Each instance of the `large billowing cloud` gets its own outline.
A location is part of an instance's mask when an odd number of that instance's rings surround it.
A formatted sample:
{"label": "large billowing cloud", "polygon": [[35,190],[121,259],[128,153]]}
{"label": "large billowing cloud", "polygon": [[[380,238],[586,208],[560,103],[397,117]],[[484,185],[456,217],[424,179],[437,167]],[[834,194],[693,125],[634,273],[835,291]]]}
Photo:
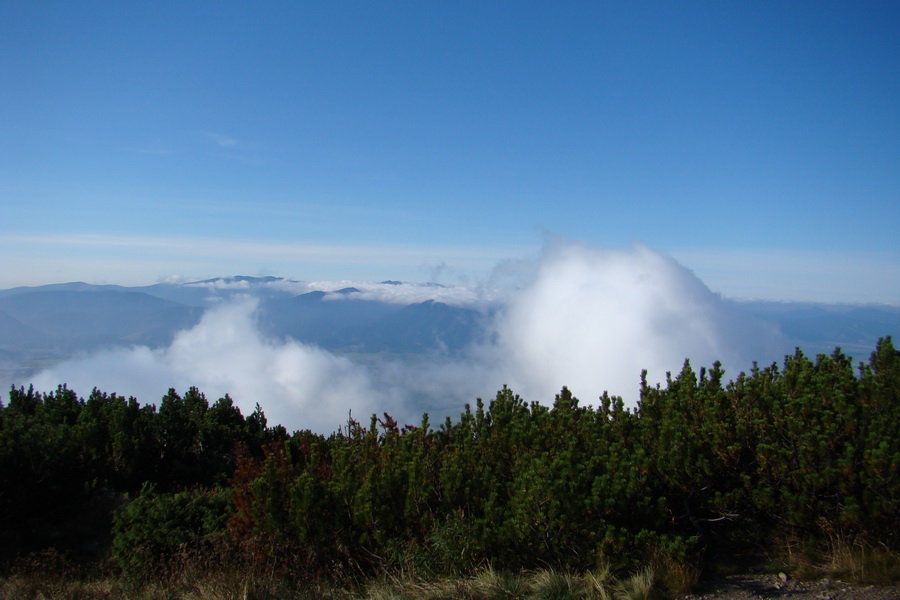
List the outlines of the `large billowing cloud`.
{"label": "large billowing cloud", "polygon": [[[346,422],[348,414],[364,420],[372,413],[388,412],[406,423],[416,423],[424,410],[438,418],[457,415],[465,402],[492,395],[505,383],[529,400],[549,403],[564,384],[586,403],[594,403],[603,390],[622,397],[632,406],[637,400],[640,372],[648,368],[651,381],[664,381],[666,371],[678,371],[686,357],[697,367],[721,359],[732,376],[755,360],[773,360],[782,347],[775,328],[743,315],[670,257],[640,245],[626,250],[601,249],[556,241],[546,246],[539,260],[498,266],[497,280],[517,283],[519,288],[491,296],[505,299],[495,310],[490,341],[474,347],[462,358],[421,357],[405,361],[372,357],[363,364],[295,341],[279,342],[264,338],[255,324],[255,301],[245,297],[210,309],[196,327],[180,333],[169,347],[157,351],[142,347],[109,351],[60,364],[32,378],[37,389],[51,389],[63,381],[82,395],[95,386],[105,391],[137,396],[142,402],[155,402],[170,386],[182,391],[195,384],[212,399],[229,393],[247,414],[259,402],[273,424],[330,432]],[[383,296],[404,291],[395,287],[386,289]]]}
{"label": "large billowing cloud", "polygon": [[564,385],[587,402],[606,391],[623,397],[632,404],[636,401],[641,370],[648,369],[650,381],[664,381],[667,370],[677,372],[688,357],[696,367],[721,360],[728,369],[746,369],[753,359],[767,360],[782,347],[776,328],[752,319],[715,294],[689,271],[667,256],[640,245],[627,250],[596,249],[564,242],[548,243],[529,284],[513,298],[496,323],[497,345],[494,349],[508,375],[510,385],[529,396],[547,400]]}

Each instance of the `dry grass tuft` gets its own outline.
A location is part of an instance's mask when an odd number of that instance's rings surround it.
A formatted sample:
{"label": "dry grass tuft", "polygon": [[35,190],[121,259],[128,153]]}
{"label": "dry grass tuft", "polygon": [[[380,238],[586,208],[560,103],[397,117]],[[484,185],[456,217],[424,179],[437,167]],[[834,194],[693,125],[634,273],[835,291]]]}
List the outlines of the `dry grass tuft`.
{"label": "dry grass tuft", "polygon": [[657,575],[657,583],[666,593],[670,597],[677,597],[685,595],[695,588],[699,581],[701,573],[699,568],[683,561],[678,561],[670,558],[659,561],[655,567]]}
{"label": "dry grass tuft", "polygon": [[616,586],[616,596],[622,600],[651,600],[658,595],[658,580],[655,570],[651,567],[647,567],[618,582]]}
{"label": "dry grass tuft", "polygon": [[472,580],[472,584],[480,599],[487,600],[507,600],[524,598],[531,588],[528,579],[523,573],[512,573],[496,570],[492,567],[488,567],[476,574]]}
{"label": "dry grass tuft", "polygon": [[559,571],[552,569],[547,569],[538,572],[533,576],[531,584],[532,589],[528,596],[528,600],[584,600],[587,596],[587,589],[584,579],[567,572]]}
{"label": "dry grass tuft", "polygon": [[818,546],[796,542],[787,544],[783,564],[795,576],[801,579],[815,579],[824,577],[857,583],[883,585],[900,581],[900,552],[894,551],[883,545],[870,544],[860,537],[843,535],[832,530],[823,528],[826,534],[826,542]]}
{"label": "dry grass tuft", "polygon": [[0,580],[0,598],[7,600],[350,600],[649,600],[674,587],[673,581],[689,579],[674,563],[663,570],[645,569],[623,580],[615,579],[607,565],[581,575],[548,568],[534,573],[509,572],[487,567],[470,577],[423,578],[411,573],[386,573],[375,579],[355,583],[348,579],[345,586],[333,581],[296,581],[237,559],[218,555],[193,558],[177,564],[155,579],[136,582],[127,582],[106,577],[82,578],[56,556],[35,556],[24,562],[10,577]]}
{"label": "dry grass tuft", "polygon": [[611,569],[608,563],[603,563],[600,567],[584,575],[584,580],[587,593],[587,597],[591,600],[613,600],[616,581],[612,574]]}

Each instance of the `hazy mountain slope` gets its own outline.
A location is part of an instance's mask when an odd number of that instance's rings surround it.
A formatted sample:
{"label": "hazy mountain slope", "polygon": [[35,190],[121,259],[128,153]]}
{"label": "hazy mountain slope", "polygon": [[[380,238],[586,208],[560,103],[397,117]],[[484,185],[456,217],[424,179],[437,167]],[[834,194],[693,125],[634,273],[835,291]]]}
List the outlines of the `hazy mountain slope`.
{"label": "hazy mountain slope", "polygon": [[106,291],[80,291],[62,290],[19,293],[0,298],[0,310],[12,319],[0,323],[0,338],[4,347],[14,346],[22,334],[21,327],[25,326],[41,335],[45,341],[62,352],[89,351],[103,346],[140,344],[154,346],[170,342],[174,334],[197,323],[202,312],[199,308],[182,305],[139,292]]}
{"label": "hazy mountain slope", "polygon": [[46,346],[50,343],[53,337],[45,333],[39,329],[25,323],[0,309],[0,348],[30,348]]}
{"label": "hazy mountain slope", "polygon": [[838,346],[858,360],[866,360],[878,339],[887,335],[900,336],[900,307],[885,305],[861,305],[773,302],[754,301],[739,304],[747,311],[776,322],[794,347],[799,346],[808,354],[830,353]]}
{"label": "hazy mountain slope", "polygon": [[371,352],[371,333],[378,330],[380,323],[402,310],[402,305],[353,299],[351,289],[330,294],[318,291],[282,299],[271,299],[261,303],[259,313],[260,326],[264,332],[278,339],[288,338],[322,347],[334,351]]}
{"label": "hazy mountain slope", "polygon": [[370,331],[368,346],[374,351],[380,350],[401,353],[430,353],[435,352],[456,354],[482,338],[485,328],[485,318],[480,312],[470,309],[450,306],[444,303],[431,300],[425,302],[409,305],[392,314]]}

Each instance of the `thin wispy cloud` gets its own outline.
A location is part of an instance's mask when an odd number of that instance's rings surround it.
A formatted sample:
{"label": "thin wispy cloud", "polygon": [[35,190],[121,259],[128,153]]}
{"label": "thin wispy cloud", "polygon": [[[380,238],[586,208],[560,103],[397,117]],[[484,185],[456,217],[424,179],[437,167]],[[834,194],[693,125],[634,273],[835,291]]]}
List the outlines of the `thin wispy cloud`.
{"label": "thin wispy cloud", "polygon": [[170,250],[174,252],[192,251],[219,257],[235,254],[286,255],[299,258],[310,257],[339,260],[350,259],[368,262],[385,259],[416,263],[424,256],[433,255],[446,256],[451,259],[479,260],[487,258],[497,260],[511,250],[520,251],[524,249],[510,246],[439,246],[408,244],[329,244],[247,241],[206,237],[189,238],[179,237],[125,236],[97,234],[0,234],[0,243],[46,244],[76,248],[81,247],[103,247],[128,248],[142,250]]}
{"label": "thin wispy cloud", "polygon": [[[107,281],[113,273],[128,273],[131,279],[119,283],[134,284],[146,283],[174,273],[189,274],[200,279],[232,274],[271,274],[295,278],[325,280],[324,273],[333,271],[338,267],[354,277],[355,270],[380,269],[386,277],[417,281],[427,278],[433,266],[445,262],[462,271],[480,273],[486,276],[497,262],[509,256],[519,256],[531,252],[530,248],[520,246],[395,244],[346,244],[276,241],[253,241],[209,237],[137,236],[98,234],[0,234],[0,253],[19,258],[0,278],[0,288],[5,285],[4,277],[13,285],[51,283],[66,280]],[[35,281],[33,273],[52,274],[53,280]],[[228,264],[232,273],[221,273],[221,264]]]}
{"label": "thin wispy cloud", "polygon": [[[262,192],[249,200],[243,198],[239,200],[223,199],[218,197],[213,201],[195,201],[189,206],[194,210],[219,214],[226,212],[237,217],[248,216],[254,219],[272,218],[310,221],[343,225],[353,221],[362,221],[368,223],[376,220],[392,222],[422,220],[422,216],[410,210],[384,207],[370,204],[341,201],[305,200],[299,203],[295,198],[281,199],[270,199],[268,194]],[[432,216],[428,219],[437,219]]]}
{"label": "thin wispy cloud", "polygon": [[239,141],[233,137],[219,133],[206,131],[195,131],[194,133],[222,148],[233,148],[239,145]]}

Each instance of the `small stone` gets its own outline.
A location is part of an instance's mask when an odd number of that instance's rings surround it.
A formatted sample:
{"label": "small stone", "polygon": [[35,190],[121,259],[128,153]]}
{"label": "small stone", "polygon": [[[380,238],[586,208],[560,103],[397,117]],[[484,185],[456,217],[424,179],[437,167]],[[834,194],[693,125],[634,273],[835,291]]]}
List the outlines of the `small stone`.
{"label": "small stone", "polygon": [[782,572],[778,572],[778,578],[784,583],[788,582],[789,577],[786,573]]}

